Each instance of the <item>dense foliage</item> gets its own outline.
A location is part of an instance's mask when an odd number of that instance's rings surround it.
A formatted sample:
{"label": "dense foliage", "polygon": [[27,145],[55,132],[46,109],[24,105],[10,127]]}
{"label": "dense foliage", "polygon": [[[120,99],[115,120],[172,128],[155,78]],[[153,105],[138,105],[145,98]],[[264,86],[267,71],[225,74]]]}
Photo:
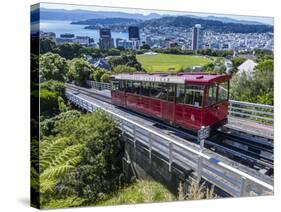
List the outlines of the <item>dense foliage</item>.
{"label": "dense foliage", "polygon": [[119,140],[119,131],[114,122],[104,113],[100,111],[93,114],[87,114],[83,115],[74,111],[68,111],[57,116],[48,121],[43,128],[42,133],[44,138],[40,143],[40,175],[41,183],[40,192],[42,195],[42,201],[43,207],[51,204],[55,204],[55,198],[59,201],[73,197],[85,199],[89,202],[93,202],[99,198],[101,193],[111,192],[116,187],[121,170],[121,165],[122,149]]}
{"label": "dense foliage", "polygon": [[252,102],[257,103],[273,105],[274,100],[274,77],[273,60],[264,60],[259,63],[256,67],[254,72],[252,75],[248,75],[244,72],[240,75],[235,75],[231,81],[231,98],[236,100]]}
{"label": "dense foliage", "polygon": [[115,67],[119,65],[124,65],[135,68],[138,71],[142,71],[142,69],[141,65],[137,60],[135,53],[130,53],[132,54],[122,54],[121,56],[111,57],[109,60],[110,66],[114,68]]}
{"label": "dense foliage", "polygon": [[66,111],[66,108],[63,97],[65,90],[65,88],[64,83],[58,81],[52,80],[48,81],[46,81],[40,84],[40,110],[41,116],[49,117],[57,114],[62,111]]}
{"label": "dense foliage", "polygon": [[[154,48],[153,51],[159,53],[169,54],[184,55],[196,55],[194,54],[210,56],[215,57],[222,57],[231,56],[233,55],[233,51],[231,50],[226,50],[208,49],[202,49],[194,51],[189,49],[183,50],[179,48],[163,48],[165,49],[159,48]],[[139,49],[138,54],[142,54],[144,53],[143,51],[145,50],[140,50]]]}
{"label": "dense foliage", "polygon": [[39,73],[40,77],[43,81],[50,80],[65,81],[66,79],[66,74],[68,71],[68,64],[65,58],[61,57],[60,55],[48,52],[48,53],[40,55],[39,64]]}
{"label": "dense foliage", "polygon": [[101,69],[97,69],[94,73],[94,80],[98,82],[100,82],[102,77],[106,72],[106,70]]}
{"label": "dense foliage", "polygon": [[74,82],[77,85],[84,86],[86,85],[86,81],[89,80],[94,72],[94,69],[90,63],[86,60],[82,58],[75,58],[69,62],[69,70],[67,74],[68,79],[70,82]]}
{"label": "dense foliage", "polygon": [[237,68],[244,62],[245,62],[246,59],[245,59],[241,57],[235,57],[231,59],[231,60],[233,67],[234,71],[237,71]]}
{"label": "dense foliage", "polygon": [[48,38],[40,38],[40,52],[41,54],[54,51],[54,50],[56,47],[56,43],[50,39]]}
{"label": "dense foliage", "polygon": [[74,42],[73,43],[69,42],[70,43],[65,43],[58,45],[54,52],[59,54],[61,56],[67,59],[79,58],[81,55],[83,51],[83,47],[84,48],[81,44]]}
{"label": "dense foliage", "polygon": [[136,69],[133,67],[128,66],[124,65],[116,65],[118,66],[114,67],[113,72],[116,73],[131,73],[136,72]]}

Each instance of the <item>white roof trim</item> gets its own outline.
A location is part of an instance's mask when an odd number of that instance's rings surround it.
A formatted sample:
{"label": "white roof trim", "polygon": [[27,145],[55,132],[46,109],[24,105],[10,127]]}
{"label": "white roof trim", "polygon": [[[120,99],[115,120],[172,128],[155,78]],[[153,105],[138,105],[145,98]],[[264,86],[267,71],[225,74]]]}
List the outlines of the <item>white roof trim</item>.
{"label": "white roof trim", "polygon": [[185,84],[185,78],[181,76],[170,76],[172,75],[167,76],[163,76],[157,75],[158,76],[152,75],[140,75],[122,74],[117,74],[119,75],[114,75],[115,79],[124,80],[131,80],[140,81],[157,82],[170,83]]}

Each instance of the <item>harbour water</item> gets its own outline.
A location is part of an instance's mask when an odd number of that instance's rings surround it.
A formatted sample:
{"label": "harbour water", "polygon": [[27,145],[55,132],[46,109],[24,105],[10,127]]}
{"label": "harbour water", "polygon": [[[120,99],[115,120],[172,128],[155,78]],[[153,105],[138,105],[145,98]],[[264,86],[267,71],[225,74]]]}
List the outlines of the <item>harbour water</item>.
{"label": "harbour water", "polygon": [[[97,30],[85,29],[83,28],[87,25],[79,25],[73,24],[72,25],[70,21],[52,20],[41,20],[40,23],[40,31],[47,32],[53,32],[56,34],[56,38],[60,36],[60,34],[69,33],[75,34],[75,36],[88,36],[92,38],[94,38],[95,42],[98,41],[99,37],[99,31]],[[116,37],[117,38],[128,39],[128,33],[122,32],[118,32],[112,31],[111,34],[115,42]]]}

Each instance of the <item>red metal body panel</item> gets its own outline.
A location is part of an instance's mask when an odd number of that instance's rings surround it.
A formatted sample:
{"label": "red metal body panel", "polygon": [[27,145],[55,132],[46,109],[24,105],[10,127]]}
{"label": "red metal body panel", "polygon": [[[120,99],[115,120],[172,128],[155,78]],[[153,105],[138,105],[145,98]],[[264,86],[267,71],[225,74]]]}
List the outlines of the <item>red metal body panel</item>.
{"label": "red metal body panel", "polygon": [[170,102],[166,101],[143,96],[139,96],[134,94],[130,94],[126,93],[126,98],[125,96],[125,92],[116,91],[112,91],[112,101],[115,105],[126,107],[145,114],[150,115],[154,117],[162,119],[165,121],[176,124],[185,128],[191,129],[195,131],[199,130],[201,126],[211,126],[214,124],[227,118],[228,108],[229,102],[225,101],[216,104],[205,108],[195,107],[183,104],[174,104],[174,102]]}
{"label": "red metal body panel", "polygon": [[204,126],[214,125],[213,124],[223,120],[227,118],[228,112],[228,108],[229,104],[228,101],[222,101],[224,102],[217,103],[208,107],[204,108],[204,122],[203,120]]}
{"label": "red metal body panel", "polygon": [[124,107],[126,102],[125,99],[125,92],[121,91],[116,91],[118,90],[113,91],[113,90],[111,91],[112,103],[119,106],[123,106]]}
{"label": "red metal body panel", "polygon": [[203,123],[202,122],[202,117],[204,113],[203,112],[202,108],[198,108],[190,106],[183,104],[176,104],[175,111],[175,123],[186,128],[191,129],[196,131],[199,130]]}

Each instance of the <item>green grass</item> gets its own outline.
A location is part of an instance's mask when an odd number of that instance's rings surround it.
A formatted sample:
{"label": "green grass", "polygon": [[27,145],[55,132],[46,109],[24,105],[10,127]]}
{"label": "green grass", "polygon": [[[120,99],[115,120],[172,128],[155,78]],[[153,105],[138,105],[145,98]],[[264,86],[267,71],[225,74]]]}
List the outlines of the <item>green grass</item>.
{"label": "green grass", "polygon": [[153,181],[142,180],[138,180],[138,181],[128,186],[121,189],[115,193],[109,195],[102,200],[96,203],[95,205],[107,205],[128,204],[142,203],[157,202],[170,201],[175,200],[175,196],[167,190],[164,186],[157,182]]}
{"label": "green grass", "polygon": [[137,55],[137,59],[142,65],[144,69],[148,72],[176,72],[182,70],[180,69],[186,70],[184,69],[190,68],[194,66],[203,66],[208,64],[212,62],[211,60],[207,58],[202,56],[182,55],[164,54],[151,55],[147,55],[141,54],[143,55]]}

